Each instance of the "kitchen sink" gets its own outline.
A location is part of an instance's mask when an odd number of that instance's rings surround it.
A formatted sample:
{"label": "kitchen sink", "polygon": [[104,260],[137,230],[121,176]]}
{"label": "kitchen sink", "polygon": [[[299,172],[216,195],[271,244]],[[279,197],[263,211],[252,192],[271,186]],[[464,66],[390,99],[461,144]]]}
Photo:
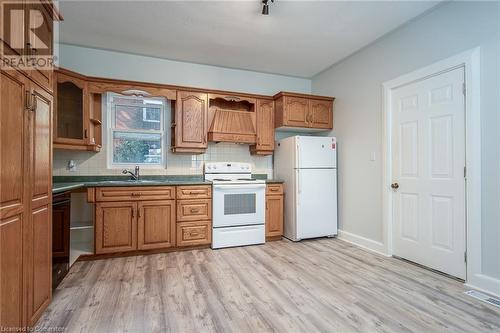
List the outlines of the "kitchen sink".
{"label": "kitchen sink", "polygon": [[154,180],[112,180],[108,181],[102,181],[98,183],[105,184],[143,184],[154,183],[158,183],[158,181]]}

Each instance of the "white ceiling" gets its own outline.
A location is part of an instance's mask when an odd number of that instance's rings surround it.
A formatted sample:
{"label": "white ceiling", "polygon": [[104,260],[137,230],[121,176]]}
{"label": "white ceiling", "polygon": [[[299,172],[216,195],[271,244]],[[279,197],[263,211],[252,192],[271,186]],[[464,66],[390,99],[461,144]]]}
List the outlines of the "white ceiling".
{"label": "white ceiling", "polygon": [[190,62],[309,78],[436,5],[439,1],[397,1],[391,2],[357,1],[290,1],[278,0],[270,6],[270,16],[264,16],[260,14],[262,8],[260,0],[248,1],[85,1],[61,1],[60,8],[64,18],[60,30],[60,41],[64,43]]}

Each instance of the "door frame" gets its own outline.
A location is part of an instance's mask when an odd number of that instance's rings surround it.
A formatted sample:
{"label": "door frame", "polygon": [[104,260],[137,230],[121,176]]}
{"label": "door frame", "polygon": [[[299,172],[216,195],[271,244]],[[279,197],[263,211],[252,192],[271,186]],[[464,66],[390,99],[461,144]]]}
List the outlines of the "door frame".
{"label": "door frame", "polygon": [[[464,68],[465,76],[465,141],[466,168],[467,172],[465,193],[466,215],[465,227],[467,260],[466,261],[466,283],[472,286],[481,286],[485,284],[481,276],[481,134],[480,111],[480,48],[477,47],[394,79],[383,83],[382,141],[383,145],[382,149],[383,177],[382,195],[383,213],[383,232],[386,254],[393,256],[393,209],[392,205],[393,199],[393,192],[390,186],[392,181],[392,90],[457,68]],[[483,286],[483,289],[492,290]]]}

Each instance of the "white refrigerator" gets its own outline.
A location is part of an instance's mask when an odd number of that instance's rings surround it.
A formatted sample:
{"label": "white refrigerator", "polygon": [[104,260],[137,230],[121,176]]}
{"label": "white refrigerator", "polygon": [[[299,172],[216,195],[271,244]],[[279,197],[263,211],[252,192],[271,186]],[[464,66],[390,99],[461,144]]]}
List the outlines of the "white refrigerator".
{"label": "white refrigerator", "polygon": [[300,136],[292,136],[278,142],[275,148],[274,161],[274,174],[275,178],[283,180],[285,188],[285,196],[284,203],[285,207],[284,236],[290,240],[297,241],[303,239],[321,237],[332,237],[337,234],[337,171],[336,154],[336,137]]}

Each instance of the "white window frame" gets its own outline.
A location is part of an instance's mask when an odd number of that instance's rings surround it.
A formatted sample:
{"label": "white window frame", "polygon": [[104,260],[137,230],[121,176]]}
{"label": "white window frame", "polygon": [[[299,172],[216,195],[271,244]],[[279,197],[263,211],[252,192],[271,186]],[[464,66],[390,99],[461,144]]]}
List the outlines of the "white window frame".
{"label": "white window frame", "polygon": [[[126,169],[133,168],[137,165],[144,169],[166,169],[167,149],[167,128],[166,123],[167,101],[165,98],[157,97],[146,97],[128,96],[110,92],[106,97],[106,124],[107,146],[107,169]],[[138,163],[115,163],[113,160],[113,155],[114,151],[113,146],[113,137],[114,132],[124,132],[150,134],[160,134],[161,150],[160,164]],[[162,101],[160,115],[160,121],[152,120],[145,120],[149,122],[160,122],[160,130],[142,130],[120,129],[115,129],[115,103],[112,102],[113,97],[145,98],[149,99]],[[143,108],[143,120],[146,116],[146,108]]]}

